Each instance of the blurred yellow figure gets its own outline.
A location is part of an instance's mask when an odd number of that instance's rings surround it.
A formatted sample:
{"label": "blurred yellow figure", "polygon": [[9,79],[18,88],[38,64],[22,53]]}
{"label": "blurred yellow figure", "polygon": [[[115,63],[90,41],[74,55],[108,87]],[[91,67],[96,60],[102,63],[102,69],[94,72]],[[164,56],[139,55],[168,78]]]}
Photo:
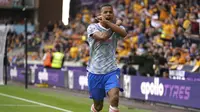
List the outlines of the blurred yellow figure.
{"label": "blurred yellow figure", "polygon": [[176,14],[176,8],[177,6],[175,4],[171,6],[171,13],[175,18]]}
{"label": "blurred yellow figure", "polygon": [[200,66],[200,61],[197,61],[195,64],[195,66]]}
{"label": "blurred yellow figure", "polygon": [[148,0],[144,0],[144,6],[147,7],[148,7]]}
{"label": "blurred yellow figure", "polygon": [[89,24],[90,22],[91,24],[91,15],[90,17],[89,13],[87,13],[83,15],[83,20],[84,22]]}
{"label": "blurred yellow figure", "polygon": [[125,1],[125,5],[130,5],[131,1],[132,0],[123,0]]}
{"label": "blurred yellow figure", "polygon": [[171,40],[172,39],[174,34],[175,26],[174,24],[164,23],[163,26],[163,30],[161,36],[162,40],[163,39]]}
{"label": "blurred yellow figure", "polygon": [[145,20],[145,25],[146,27],[150,27],[150,24],[151,20],[148,16]]}
{"label": "blurred yellow figure", "polygon": [[160,37],[161,36],[155,36],[154,40],[156,44],[161,45],[161,47],[164,43],[163,39],[162,41]]}
{"label": "blurred yellow figure", "polygon": [[186,62],[186,60],[184,56],[182,55],[180,54],[182,53],[176,53],[175,56],[171,57],[171,59],[169,61],[175,64],[185,64]]}
{"label": "blurred yellow figure", "polygon": [[58,28],[57,27],[54,31],[55,33],[55,37],[58,38],[61,36],[62,32],[62,30]]}
{"label": "blurred yellow figure", "polygon": [[74,46],[70,48],[70,56],[73,60],[74,59],[78,57],[78,47]]}
{"label": "blurred yellow figure", "polygon": [[183,24],[183,28],[186,29],[188,29],[191,23],[189,20],[185,20]]}
{"label": "blurred yellow figure", "polygon": [[89,10],[86,8],[84,8],[82,12],[83,14],[82,19],[84,20],[82,21],[89,24],[91,22],[91,18]]}
{"label": "blurred yellow figure", "polygon": [[176,58],[175,56],[172,56],[169,61],[170,62],[175,62]]}
{"label": "blurred yellow figure", "polygon": [[168,18],[169,15],[167,11],[165,10],[167,9],[161,8],[160,11],[160,20],[164,21],[167,17]]}
{"label": "blurred yellow figure", "polygon": [[86,41],[87,38],[84,34],[81,39],[83,40],[81,41]]}
{"label": "blurred yellow figure", "polygon": [[133,10],[138,13],[142,10],[143,6],[142,8],[142,5],[141,5],[137,2],[136,1],[133,5]]}

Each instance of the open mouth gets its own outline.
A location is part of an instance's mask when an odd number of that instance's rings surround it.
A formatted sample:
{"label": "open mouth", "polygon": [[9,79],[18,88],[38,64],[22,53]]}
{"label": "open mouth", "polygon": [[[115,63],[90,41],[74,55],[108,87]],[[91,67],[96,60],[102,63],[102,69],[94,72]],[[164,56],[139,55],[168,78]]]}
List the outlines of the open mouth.
{"label": "open mouth", "polygon": [[106,20],[111,20],[111,18],[110,17],[106,17]]}

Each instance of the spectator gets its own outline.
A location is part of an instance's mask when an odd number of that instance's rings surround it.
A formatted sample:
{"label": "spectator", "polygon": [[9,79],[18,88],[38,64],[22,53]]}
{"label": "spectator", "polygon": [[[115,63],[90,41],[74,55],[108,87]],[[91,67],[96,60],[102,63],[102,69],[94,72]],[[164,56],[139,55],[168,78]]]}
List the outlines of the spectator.
{"label": "spectator", "polygon": [[175,33],[175,36],[172,41],[172,45],[173,47],[177,47],[181,48],[185,42],[186,45],[186,38],[183,33],[183,30],[180,26],[177,31],[177,33]]}
{"label": "spectator", "polygon": [[155,58],[157,62],[157,68],[156,66],[157,71],[157,75],[160,77],[166,77],[167,78],[169,74],[168,64],[167,60],[164,56],[164,52],[160,53],[162,54],[157,54],[156,53]]}
{"label": "spectator", "polygon": [[186,13],[186,11],[183,4],[179,4],[181,5],[177,8],[177,17],[180,18],[184,18]]}
{"label": "spectator", "polygon": [[48,32],[52,32],[54,28],[54,26],[52,22],[53,21],[49,21],[47,27]]}
{"label": "spectator", "polygon": [[45,54],[44,55],[43,60],[42,58],[43,62],[44,67],[49,68],[51,68],[52,58],[52,49],[47,49]]}
{"label": "spectator", "polygon": [[78,58],[78,52],[79,50],[76,44],[74,42],[72,46],[73,47],[71,47],[69,52],[70,54],[70,59],[73,60],[77,60]]}
{"label": "spectator", "polygon": [[65,59],[65,55],[58,49],[56,49],[52,56],[52,63],[51,67],[55,69],[61,69],[63,66]]}

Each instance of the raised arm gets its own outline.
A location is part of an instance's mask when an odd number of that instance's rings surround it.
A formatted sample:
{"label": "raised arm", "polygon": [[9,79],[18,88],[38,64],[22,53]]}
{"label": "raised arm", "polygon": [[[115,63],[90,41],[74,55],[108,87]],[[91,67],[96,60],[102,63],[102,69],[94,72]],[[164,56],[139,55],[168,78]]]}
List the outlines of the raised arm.
{"label": "raised arm", "polygon": [[97,40],[102,40],[103,41],[108,39],[108,37],[109,39],[112,34],[112,31],[110,30],[103,32],[98,31],[90,35],[90,37],[91,37]]}
{"label": "raised arm", "polygon": [[93,38],[96,40],[98,40],[103,41],[108,39],[108,37],[109,39],[112,34],[113,33],[111,29],[108,30],[103,32],[100,32],[97,27],[96,24],[92,24],[88,26],[87,31],[88,37]]}
{"label": "raised arm", "polygon": [[118,24],[115,24],[107,20],[101,16],[98,16],[97,18],[99,22],[105,23],[112,31],[118,33],[121,37],[125,38],[127,34],[128,33],[124,30],[126,29],[121,28]]}
{"label": "raised arm", "polygon": [[125,36],[126,38],[127,32],[125,31],[126,30],[117,25],[109,21],[106,21],[107,26],[114,32],[118,33],[120,36],[124,38]]}

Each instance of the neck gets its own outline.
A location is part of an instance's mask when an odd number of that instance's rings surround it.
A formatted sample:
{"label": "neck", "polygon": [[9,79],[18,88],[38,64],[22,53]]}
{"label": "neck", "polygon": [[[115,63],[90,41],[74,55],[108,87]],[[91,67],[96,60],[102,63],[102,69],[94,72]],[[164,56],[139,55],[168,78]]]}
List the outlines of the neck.
{"label": "neck", "polygon": [[104,23],[100,22],[100,23],[104,28],[108,28],[108,26]]}

